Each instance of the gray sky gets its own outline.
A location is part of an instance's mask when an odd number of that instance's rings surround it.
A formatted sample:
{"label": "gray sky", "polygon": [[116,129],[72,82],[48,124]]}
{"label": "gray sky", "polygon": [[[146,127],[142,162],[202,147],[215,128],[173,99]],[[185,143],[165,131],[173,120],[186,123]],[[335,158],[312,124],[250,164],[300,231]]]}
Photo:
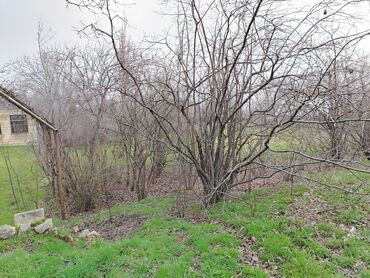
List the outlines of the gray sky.
{"label": "gray sky", "polygon": [[[28,55],[34,53],[37,49],[37,36],[38,24],[41,20],[45,26],[51,28],[55,34],[54,40],[56,44],[65,44],[69,45],[79,43],[80,39],[74,30],[74,27],[81,26],[81,21],[88,23],[92,21],[91,15],[74,7],[67,7],[64,0],[0,0],[0,66],[23,55]],[[136,4],[129,6],[125,11],[130,27],[128,31],[133,40],[142,38],[144,34],[151,35],[163,32],[161,31],[169,25],[168,19],[158,13],[161,8],[160,3],[164,0],[134,0],[129,1]],[[365,13],[370,14],[370,4],[366,2],[359,4],[357,10]],[[363,45],[364,49],[369,48],[370,54],[370,38]],[[304,0],[293,0],[297,3]],[[370,28],[370,22],[367,27]]]}
{"label": "gray sky", "polygon": [[77,10],[67,10],[63,0],[0,0],[0,35],[1,39],[0,48],[0,65],[10,60],[26,54],[30,54],[36,50],[37,42],[38,21],[42,20],[46,26],[50,26],[56,33],[59,42],[77,39],[72,30],[72,25],[78,23],[78,19],[83,15]]}
{"label": "gray sky", "polygon": [[[78,43],[80,39],[76,33],[74,27],[82,26],[81,22],[90,23],[93,19],[90,14],[71,6],[67,7],[64,0],[0,0],[0,66],[9,61],[18,57],[34,53],[37,49],[37,33],[39,21],[43,22],[44,26],[51,29],[55,35],[53,40],[58,44],[65,44],[69,45]],[[126,10],[126,15],[129,21],[129,34],[134,39],[142,38],[144,34],[153,34],[160,31],[167,26],[166,18],[158,14],[160,10],[160,0],[138,0],[135,4],[129,5]]]}

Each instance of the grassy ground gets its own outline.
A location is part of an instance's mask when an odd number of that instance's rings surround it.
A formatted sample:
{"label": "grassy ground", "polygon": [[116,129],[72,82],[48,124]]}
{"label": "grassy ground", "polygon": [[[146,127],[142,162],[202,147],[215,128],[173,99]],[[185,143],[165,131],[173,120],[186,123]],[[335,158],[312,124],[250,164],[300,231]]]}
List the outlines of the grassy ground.
{"label": "grassy ground", "polygon": [[[174,199],[170,198],[150,198],[129,206],[121,205],[113,208],[113,214],[142,215],[147,219],[146,223],[136,231],[133,237],[115,242],[108,242],[101,240],[91,244],[80,241],[73,243],[67,243],[50,235],[38,235],[30,234],[0,243],[0,277],[268,277],[272,275],[276,277],[370,277],[369,267],[370,261],[370,233],[368,223],[369,207],[368,203],[355,200],[344,193],[321,188],[316,189],[307,185],[295,184],[292,197],[289,186],[283,184],[277,190],[259,189],[243,196],[239,199],[219,204],[206,211],[196,206],[188,207],[188,213],[197,223],[172,217],[170,213]],[[349,183],[353,186],[359,180],[352,180],[346,173],[329,171],[321,174],[337,185]],[[79,217],[63,222],[57,220],[57,225],[66,229],[87,220]],[[95,215],[91,215],[89,219],[99,222],[108,217],[107,211],[103,211]],[[323,213],[317,213],[334,207],[338,209]]]}
{"label": "grassy ground", "polygon": [[[5,224],[11,224],[13,221],[13,214],[19,212],[12,192],[9,175],[5,161],[5,157],[9,157],[11,166],[11,175],[15,189],[15,193],[18,204],[21,211],[35,208],[37,199],[41,200],[43,196],[43,188],[36,185],[42,183],[41,173],[39,168],[35,162],[35,158],[31,150],[24,146],[16,146],[12,147],[0,147],[0,225]],[[23,202],[21,196],[21,191],[23,195],[24,203]]]}

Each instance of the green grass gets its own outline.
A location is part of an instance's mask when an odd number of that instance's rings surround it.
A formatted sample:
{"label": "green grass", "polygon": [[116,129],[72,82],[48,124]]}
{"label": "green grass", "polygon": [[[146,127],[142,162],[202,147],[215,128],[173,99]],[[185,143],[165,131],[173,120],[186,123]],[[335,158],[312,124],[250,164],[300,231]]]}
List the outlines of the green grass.
{"label": "green grass", "polygon": [[[13,221],[13,214],[19,212],[16,205],[12,192],[10,180],[5,161],[5,156],[9,157],[11,165],[14,171],[11,170],[11,174],[15,188],[16,198],[20,207],[20,211],[32,209],[36,208],[36,203],[37,199],[42,200],[44,194],[43,181],[40,169],[36,163],[34,155],[30,149],[24,146],[16,146],[12,147],[0,147],[0,225],[5,224],[11,224]],[[21,199],[21,191],[23,192],[24,204]]]}
{"label": "green grass", "polygon": [[368,204],[370,189],[369,183],[370,181],[370,175],[365,173],[359,173],[353,174],[347,170],[334,168],[323,172],[310,175],[314,178],[324,183],[336,186],[351,191],[355,191],[363,195],[353,195],[343,191],[334,190],[330,188],[322,187],[317,190],[317,194],[332,207],[341,208],[345,208],[337,210],[336,222],[348,225],[360,224],[370,213],[370,207]]}
{"label": "green grass", "polygon": [[[276,277],[347,277],[349,272],[356,277],[369,277],[370,252],[369,231],[366,220],[369,207],[366,203],[344,206],[354,201],[353,196],[321,187],[311,188],[306,185],[295,185],[292,197],[289,187],[283,184],[278,190],[259,189],[245,195],[239,200],[228,200],[213,206],[206,211],[194,205],[189,206],[188,211],[205,219],[203,223],[194,223],[173,217],[170,212],[174,201],[172,197],[148,198],[138,203],[127,205],[119,205],[112,208],[113,215],[142,215],[147,219],[144,225],[137,230],[133,237],[115,242],[98,241],[89,245],[83,241],[67,243],[48,234],[42,235],[29,234],[0,243],[0,277],[170,277],[269,277],[270,273]],[[332,207],[341,206],[333,214],[330,221],[310,222],[288,209],[291,204],[306,206],[310,196],[316,196]],[[327,171],[317,175],[318,178],[324,178],[338,186],[349,187],[358,185],[359,180],[354,180],[344,172],[335,172]],[[84,218],[78,217],[63,221],[55,221],[63,230],[87,220],[99,222],[109,217],[108,212],[104,210],[96,214]],[[245,259],[250,254],[244,250],[243,242],[245,238],[254,239],[250,247],[257,256],[261,264],[267,265],[268,274],[266,270],[247,263]],[[348,236],[348,230],[353,226],[356,230],[355,236]],[[363,176],[363,180],[369,177]]]}
{"label": "green grass", "polygon": [[[287,212],[287,206],[295,201],[289,194],[289,188],[283,188],[280,192],[268,194],[263,190],[258,190],[253,193],[256,197],[256,211],[252,213],[251,206],[243,202],[235,202],[223,204],[219,204],[212,208],[210,214],[212,218],[236,229],[239,234],[257,238],[254,250],[259,250],[259,259],[277,266],[279,273],[289,277],[345,277],[340,274],[341,268],[355,268],[358,273],[365,273],[370,263],[370,245],[367,240],[366,227],[358,228],[361,235],[357,237],[347,237],[348,231],[343,231],[338,228],[340,224],[346,225],[364,221],[365,215],[361,213],[353,213],[352,208],[345,208],[337,212],[338,217],[334,219],[337,223],[321,223],[317,225],[303,222],[299,218],[290,216]],[[341,199],[343,193],[330,191],[330,196],[326,196],[321,188],[317,193],[330,200]],[[305,187],[296,187],[294,195],[304,197],[303,193],[309,189]],[[250,204],[253,200],[251,194],[246,194],[243,199]],[[324,244],[319,242],[319,233],[324,240]],[[349,216],[344,219],[339,216],[346,215]]]}
{"label": "green grass", "polygon": [[[240,258],[239,241],[235,234],[225,232],[220,225],[206,223],[202,224],[193,224],[183,220],[175,219],[165,215],[161,215],[160,211],[148,212],[148,202],[144,201],[126,208],[133,213],[143,213],[143,215],[151,215],[150,220],[136,232],[134,237],[114,243],[99,241],[87,246],[82,240],[74,244],[68,244],[49,235],[31,235],[25,236],[5,242],[0,242],[0,259],[0,276],[25,277],[104,277],[231,277],[234,273],[243,273],[243,266],[237,262]],[[167,210],[171,208],[166,200],[160,199],[159,206]]]}
{"label": "green grass", "polygon": [[[237,258],[239,253],[234,249],[238,241],[229,234],[217,234],[217,238],[213,233],[218,228],[205,225],[192,225],[179,221],[168,221],[164,219],[156,219],[147,223],[133,238],[115,243],[98,242],[86,247],[82,242],[72,245],[55,239],[50,236],[35,236],[28,244],[28,248],[32,248],[34,255],[30,256],[24,248],[18,247],[9,254],[1,257],[1,274],[6,276],[10,274],[16,277],[43,277],[47,276],[68,277],[99,277],[105,275],[111,277],[122,277],[123,272],[126,277],[180,277],[184,274],[190,274],[196,276],[222,274],[226,277],[238,270]],[[184,242],[172,233],[180,229],[190,238]],[[201,237],[205,239],[200,245],[197,239]],[[188,269],[194,263],[194,270]],[[193,260],[197,256],[197,261]]]}

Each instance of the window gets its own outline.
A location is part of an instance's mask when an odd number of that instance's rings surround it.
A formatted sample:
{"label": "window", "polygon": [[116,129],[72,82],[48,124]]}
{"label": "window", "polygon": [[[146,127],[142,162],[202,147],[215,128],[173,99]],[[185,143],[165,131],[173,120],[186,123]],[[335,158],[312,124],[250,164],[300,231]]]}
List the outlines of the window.
{"label": "window", "polygon": [[27,116],[25,115],[10,115],[10,119],[11,131],[13,134],[28,133],[28,129]]}

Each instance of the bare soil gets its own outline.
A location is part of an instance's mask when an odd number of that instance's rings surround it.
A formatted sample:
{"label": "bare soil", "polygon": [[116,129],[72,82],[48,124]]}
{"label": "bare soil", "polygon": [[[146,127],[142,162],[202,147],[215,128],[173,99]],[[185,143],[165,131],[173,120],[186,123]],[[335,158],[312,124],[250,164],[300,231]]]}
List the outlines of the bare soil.
{"label": "bare soil", "polygon": [[98,223],[92,221],[81,224],[79,227],[81,230],[88,229],[91,231],[97,231],[101,235],[103,239],[111,241],[115,241],[126,238],[130,238],[138,228],[139,228],[144,224],[146,220],[144,217],[137,215],[120,215],[112,217],[112,221],[108,219]]}

